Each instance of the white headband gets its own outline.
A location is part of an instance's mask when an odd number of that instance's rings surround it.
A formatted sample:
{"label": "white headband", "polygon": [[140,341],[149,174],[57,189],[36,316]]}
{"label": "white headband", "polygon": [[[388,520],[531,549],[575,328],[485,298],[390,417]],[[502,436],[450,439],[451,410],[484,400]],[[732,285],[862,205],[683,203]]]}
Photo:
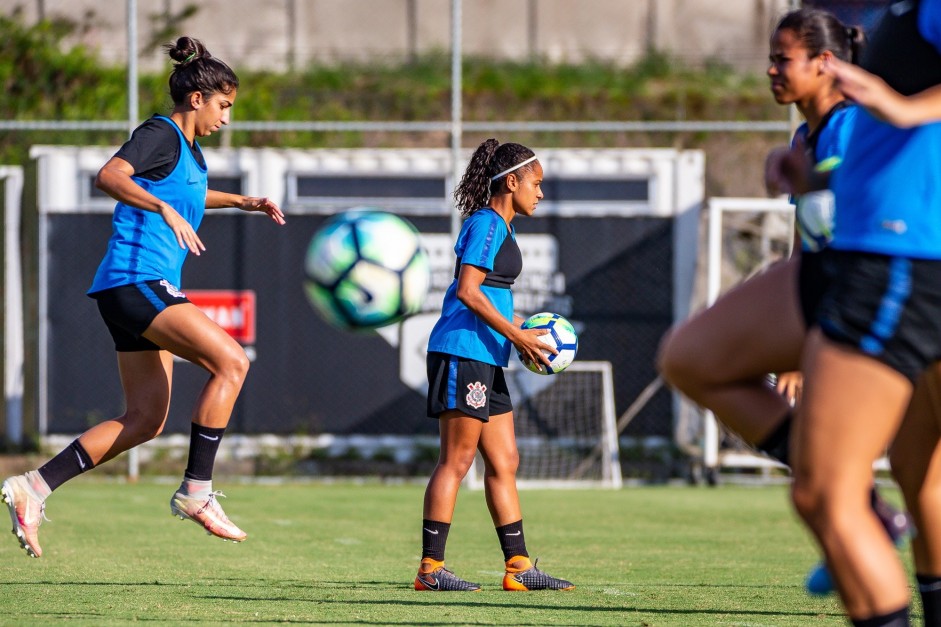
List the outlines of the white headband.
{"label": "white headband", "polygon": [[507,169],[503,171],[492,177],[491,176],[491,181],[495,181],[512,172],[536,160],[538,156],[534,155],[527,159],[526,159],[518,164]]}

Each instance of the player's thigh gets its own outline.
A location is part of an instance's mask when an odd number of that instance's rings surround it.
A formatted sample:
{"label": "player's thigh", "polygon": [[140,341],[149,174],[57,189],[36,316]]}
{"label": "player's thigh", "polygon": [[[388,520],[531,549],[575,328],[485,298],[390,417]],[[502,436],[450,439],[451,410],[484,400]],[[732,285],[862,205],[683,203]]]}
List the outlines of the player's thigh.
{"label": "player's thigh", "polygon": [[484,423],[479,419],[463,413],[458,410],[449,410],[442,413],[439,417],[439,428],[440,448],[439,461],[446,463],[468,464],[472,461],[476,451]]}
{"label": "player's thigh", "polygon": [[519,457],[515,434],[513,412],[509,412],[491,416],[489,421],[482,429],[478,448],[487,466],[496,469],[510,469],[515,470],[518,465]]}
{"label": "player's thigh", "polygon": [[168,412],[172,388],[173,357],[169,352],[160,350],[150,350],[146,351],[118,352],[117,356],[120,376],[126,402],[128,417],[144,416],[151,420],[164,420]]}
{"label": "player's thigh", "polygon": [[792,435],[792,468],[796,482],[820,485],[844,485],[852,488],[868,486],[872,480],[872,463],[883,455],[898,429],[910,400],[912,385],[908,378],[889,366],[852,348],[826,339],[816,328],[808,336],[803,367],[806,377],[802,400],[795,417]]}
{"label": "player's thigh", "polygon": [[247,369],[247,359],[241,346],[218,325],[196,306],[188,302],[169,307],[160,312],[142,335],[162,348],[191,362],[213,371],[234,363]]}
{"label": "player's thigh", "polygon": [[941,439],[941,363],[936,362],[918,379],[909,405],[902,423],[891,446],[892,472],[906,493],[915,493],[924,482],[941,486],[941,448],[938,443]]}
{"label": "player's thigh", "polygon": [[672,331],[665,341],[661,358],[665,362],[695,362],[697,372],[717,381],[755,377],[767,373],[797,369],[805,330],[804,321],[799,307],[797,282],[798,260],[792,259],[774,265],[723,295],[711,306]]}

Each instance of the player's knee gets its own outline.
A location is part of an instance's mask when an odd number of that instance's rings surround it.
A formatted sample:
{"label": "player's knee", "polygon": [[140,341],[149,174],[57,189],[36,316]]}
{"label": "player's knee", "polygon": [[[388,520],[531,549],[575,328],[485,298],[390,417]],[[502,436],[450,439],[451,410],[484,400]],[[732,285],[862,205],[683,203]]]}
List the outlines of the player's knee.
{"label": "player's knee", "polygon": [[520,461],[518,451],[514,450],[498,456],[490,455],[485,461],[485,471],[488,475],[497,476],[506,476],[515,477]]}
{"label": "player's knee", "polygon": [[795,478],[791,486],[791,499],[797,513],[812,529],[819,526],[827,515],[824,509],[826,500],[823,492],[818,485],[810,481],[805,481]]}
{"label": "player's knee", "polygon": [[232,349],[228,350],[220,362],[218,369],[218,374],[226,378],[239,385],[245,380],[250,367],[250,362],[245,352],[237,343]]}
{"label": "player's knee", "polygon": [[166,420],[166,413],[162,414],[148,409],[149,410],[128,410],[124,417],[124,427],[129,438],[137,445],[150,441],[162,433]]}
{"label": "player's knee", "polygon": [[685,345],[683,327],[671,329],[661,340],[656,359],[656,366],[661,376],[669,385],[682,391],[686,391],[697,378],[696,363],[692,358],[693,352]]}
{"label": "player's knee", "polygon": [[672,329],[664,334],[660,341],[655,358],[655,364],[659,373],[667,383],[672,385],[673,381],[673,355],[670,344],[674,330]]}
{"label": "player's knee", "polygon": [[450,473],[461,478],[465,477],[474,460],[476,453],[476,449],[471,449],[467,450],[461,449],[459,450],[450,450],[439,458],[438,466],[441,471]]}
{"label": "player's knee", "polygon": [[859,517],[868,507],[868,495],[862,494],[857,498],[849,491],[834,482],[815,481],[795,479],[791,488],[791,498],[796,511],[809,528],[819,536],[824,531],[840,534],[852,530],[857,523]]}

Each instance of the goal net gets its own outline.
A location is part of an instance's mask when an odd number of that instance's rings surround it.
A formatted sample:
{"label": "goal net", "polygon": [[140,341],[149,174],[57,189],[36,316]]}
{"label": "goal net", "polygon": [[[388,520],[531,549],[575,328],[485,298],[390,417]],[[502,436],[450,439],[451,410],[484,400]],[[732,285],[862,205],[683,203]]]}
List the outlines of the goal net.
{"label": "goal net", "polygon": [[[611,363],[604,361],[576,361],[558,376],[534,375],[511,360],[511,365],[505,371],[514,405],[515,432],[520,459],[517,481],[519,487],[548,488],[591,486],[617,488],[621,486],[621,478]],[[479,454],[467,479],[467,485],[474,490],[484,488],[484,464]]]}

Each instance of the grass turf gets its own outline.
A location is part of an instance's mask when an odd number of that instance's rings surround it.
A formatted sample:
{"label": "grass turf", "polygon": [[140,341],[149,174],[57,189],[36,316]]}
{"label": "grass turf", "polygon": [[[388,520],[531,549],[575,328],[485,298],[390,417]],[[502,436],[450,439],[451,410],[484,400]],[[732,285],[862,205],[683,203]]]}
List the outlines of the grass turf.
{"label": "grass turf", "polygon": [[422,485],[285,484],[279,485],[218,484],[231,498],[221,501],[232,519],[250,533],[247,542],[237,545],[209,537],[193,523],[172,519],[167,503],[175,485],[151,483],[132,485],[100,482],[91,477],[72,481],[49,500],[47,513],[52,521],[41,526],[42,559],[28,559],[10,534],[0,543],[0,624],[44,624],[54,621],[93,625],[146,621],[167,624],[186,622],[402,625],[726,625],[733,626],[846,625],[837,599],[807,596],[802,580],[818,556],[805,531],[795,522],[782,487],[647,487],[612,490],[524,491],[521,495],[528,549],[543,570],[576,583],[575,592],[510,593],[501,591],[502,557],[482,493],[461,491],[447,549],[447,564],[460,576],[483,584],[483,593],[416,593],[411,587],[420,556]]}

